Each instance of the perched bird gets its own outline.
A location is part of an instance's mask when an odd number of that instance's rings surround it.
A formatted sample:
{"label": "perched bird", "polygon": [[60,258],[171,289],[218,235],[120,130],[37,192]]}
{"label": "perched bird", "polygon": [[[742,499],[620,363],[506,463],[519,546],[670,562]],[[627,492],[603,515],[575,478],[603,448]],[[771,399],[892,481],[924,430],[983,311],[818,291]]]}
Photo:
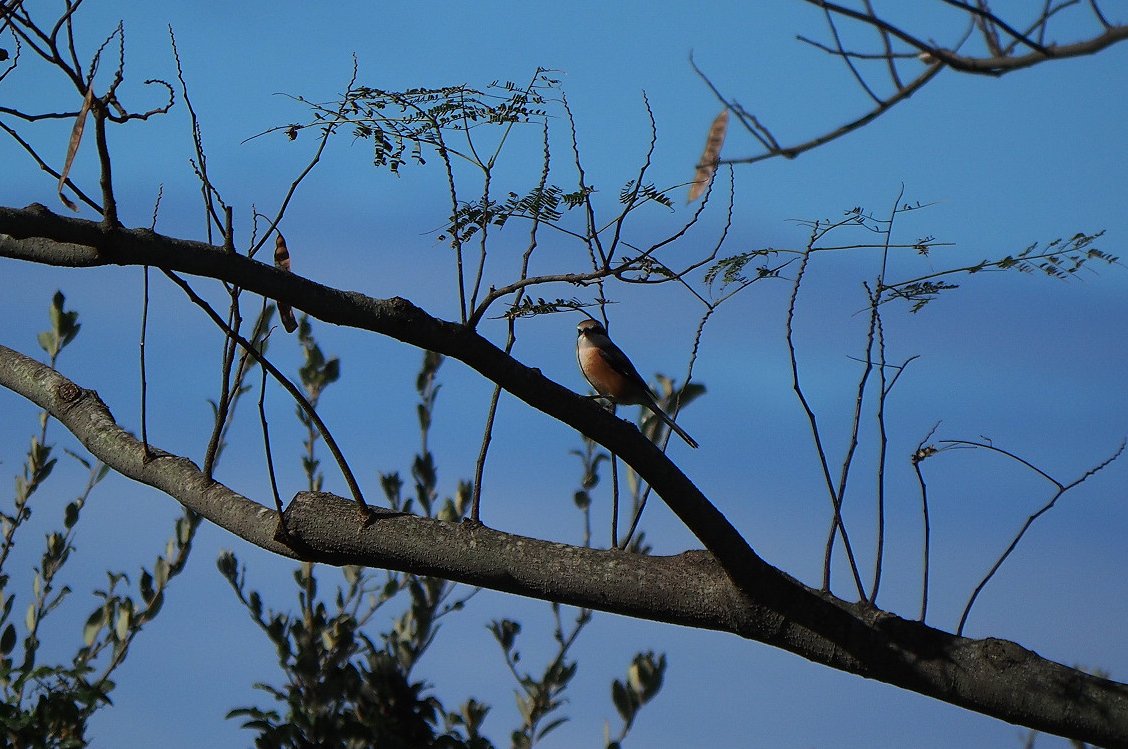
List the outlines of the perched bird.
{"label": "perched bird", "polygon": [[699,444],[669,417],[657,404],[654,395],[627,356],[611,340],[602,324],[591,318],[578,323],[577,360],[582,373],[599,395],[617,404],[632,405],[642,405],[663,421],[688,444],[695,449]]}

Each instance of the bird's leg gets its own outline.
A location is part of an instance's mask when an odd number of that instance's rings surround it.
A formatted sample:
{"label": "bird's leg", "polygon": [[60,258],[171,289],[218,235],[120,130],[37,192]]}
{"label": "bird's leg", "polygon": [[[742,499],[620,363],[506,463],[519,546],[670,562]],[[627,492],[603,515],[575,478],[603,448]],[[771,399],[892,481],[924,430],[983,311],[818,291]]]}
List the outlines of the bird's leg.
{"label": "bird's leg", "polygon": [[591,399],[601,401],[604,408],[614,414],[615,412],[616,405],[614,401],[599,394],[590,394],[584,397]]}

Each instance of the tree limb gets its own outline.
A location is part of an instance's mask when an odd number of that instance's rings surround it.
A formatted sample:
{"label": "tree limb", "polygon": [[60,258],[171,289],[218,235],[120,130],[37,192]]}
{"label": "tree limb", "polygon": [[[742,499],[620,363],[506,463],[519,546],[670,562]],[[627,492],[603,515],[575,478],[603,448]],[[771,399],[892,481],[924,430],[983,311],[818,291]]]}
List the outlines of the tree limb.
{"label": "tree limb", "polygon": [[[536,409],[586,434],[620,457],[648,482],[681,520],[717,558],[742,589],[762,591],[764,583],[752,573],[768,574],[774,569],[761,560],[726,518],[714,507],[689,478],[631,424],[612,415],[592,401],[543,376],[538,370],[526,367],[469,327],[435,318],[407,300],[399,297],[383,300],[332,288],[209,244],[166,237],[145,229],[105,231],[99,223],[59,216],[38,204],[25,209],[0,208],[0,255],[55,266],[147,265],[221,280],[300,309],[325,322],[380,333],[425,350],[456,358]],[[774,591],[780,595],[790,586],[779,579]]]}
{"label": "tree limb", "polygon": [[79,387],[52,369],[0,345],[0,383],[46,409],[98,458],[125,476],[158,489],[222,527],[271,552],[337,565],[354,564],[430,575],[497,590],[668,623],[726,632],[781,648],[820,664],[871,678],[1008,721],[1110,747],[1128,747],[1128,686],[1062,666],[1007,640],[963,638],[862,605],[850,604],[808,587],[769,566],[751,571],[746,580],[761,587],[754,596],[736,586],[712,554],[697,550],[670,557],[654,557],[566,545],[504,533],[475,524],[453,524],[384,510],[372,525],[358,526],[354,503],[327,493],[300,492],[285,511],[294,549],[275,540],[276,513],[207,478],[193,462],[150,448],[157,457],[147,458],[145,445],[121,428],[96,393]]}

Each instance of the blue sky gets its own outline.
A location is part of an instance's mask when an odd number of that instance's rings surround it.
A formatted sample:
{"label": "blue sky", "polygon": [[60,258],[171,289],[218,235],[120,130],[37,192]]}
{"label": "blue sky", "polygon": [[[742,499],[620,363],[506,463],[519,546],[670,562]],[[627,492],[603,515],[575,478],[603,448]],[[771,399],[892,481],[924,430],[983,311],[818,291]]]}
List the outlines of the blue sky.
{"label": "blue sky", "polygon": [[[802,2],[713,3],[708,17],[692,3],[572,3],[566,11],[524,3],[113,3],[84,9],[88,49],[124,17],[127,43],[127,100],[147,108],[155,97],[140,81],[173,76],[166,26],[173,24],[214,177],[246,234],[250,203],[270,213],[310,153],[309,139],[246,138],[305,115],[287,94],[328,101],[343,89],[356,54],[362,83],[389,88],[526,79],[537,65],[558,70],[575,117],[586,170],[612,210],[619,186],[635,175],[648,138],[644,90],[657,119],[659,140],[650,179],[661,187],[687,181],[718,105],[689,67],[689,55],[784,141],[803,140],[861,112],[867,103],[845,71],[794,36],[824,36],[824,20]],[[859,204],[883,215],[904,185],[906,200],[933,204],[900,220],[903,240],[929,235],[954,245],[927,258],[896,258],[904,272],[969,263],[1080,231],[1107,230],[1100,247],[1121,256],[1128,231],[1124,174],[1128,47],[1043,67],[996,79],[943,75],[870,127],[792,161],[774,160],[736,171],[736,218],[725,251],[802,246],[807,231],[795,220],[837,216]],[[891,309],[887,317],[892,360],[920,354],[891,398],[894,457],[883,606],[910,617],[918,599],[920,522],[906,456],[937,421],[943,438],[990,438],[1067,481],[1109,455],[1128,431],[1123,266],[1063,283],[1014,274],[980,275],[915,317]],[[572,719],[544,747],[594,746],[606,719],[618,727],[608,689],[636,650],[664,650],[670,663],[666,686],[630,735],[634,746],[1020,746],[1021,729],[730,637],[598,614],[577,648],[580,667],[567,710]],[[808,582],[817,582],[828,509],[801,410],[791,391],[782,332],[788,285],[762,284],[721,308],[706,331],[696,373],[710,391],[681,418],[702,449],[673,445],[671,453],[765,558]],[[119,675],[114,707],[98,715],[90,732],[95,746],[246,746],[251,736],[221,716],[232,707],[261,701],[250,683],[279,679],[271,653],[213,567],[219,550],[233,549],[274,606],[290,605],[290,564],[205,526],[189,569]],[[1117,464],[1063,499],[1037,526],[977,604],[967,634],[1009,638],[1061,662],[1101,668],[1128,680],[1122,629],[1128,610],[1124,586],[1125,464]],[[342,137],[299,193],[284,225],[298,273],[375,296],[405,295],[441,317],[455,317],[449,256],[434,234],[447,210],[436,165],[394,177],[371,168],[369,145]],[[3,343],[32,354],[53,290],[62,288],[85,327],[60,369],[102,395],[125,425],[136,427],[137,270],[68,271],[4,263]],[[1049,498],[1049,487],[994,455],[948,452],[929,464],[934,550],[929,624],[953,630],[968,593],[1024,519]],[[412,383],[419,353],[388,341],[319,325],[322,348],[343,360],[343,377],[321,408],[373,496],[377,471],[407,470],[415,446]],[[569,498],[576,484],[575,433],[505,398],[482,510],[488,525],[575,543],[582,527]],[[840,455],[862,340],[861,281],[875,273],[873,258],[857,254],[814,262],[796,328],[806,383]],[[524,622],[528,660],[551,635],[547,604],[485,592],[441,634],[419,671],[451,706],[472,695],[494,706],[485,728],[500,746],[516,720],[511,684],[485,623],[501,615]],[[158,284],[150,367],[165,367],[151,389],[150,427],[161,447],[200,459],[219,339],[180,296]],[[161,550],[178,507],[146,488],[113,478],[95,497],[79,537],[72,609],[53,623],[62,642],[76,641],[103,568],[133,570]],[[147,226],[158,185],[165,185],[158,230],[199,238],[201,215],[183,106],[170,117],[114,135],[118,192],[126,224]],[[682,374],[699,308],[684,293],[617,288],[613,333],[644,373]],[[433,444],[446,492],[471,473],[489,385],[454,361],[446,363]],[[537,317],[523,326],[516,356],[571,388],[585,389],[573,359],[573,316]],[[238,425],[221,473],[238,491],[267,500],[255,423]],[[60,211],[51,184],[10,143],[3,144],[5,206],[40,201]],[[6,394],[0,424],[0,470],[14,475],[34,423],[34,409]],[[520,131],[499,170],[499,190],[526,191],[538,178],[539,131]],[[272,394],[285,493],[299,489],[298,428],[281,396]],[[659,503],[652,503],[645,529],[658,554],[698,545]],[[868,478],[859,478],[848,512],[866,570],[872,556]],[[56,82],[41,73],[3,82],[4,101],[51,100]],[[39,499],[44,532],[80,478],[66,470]],[[667,232],[687,216],[678,199],[677,212],[646,211],[634,227],[640,239]],[[715,240],[724,216],[717,205],[675,251],[692,253]],[[543,272],[576,261],[581,249],[560,237],[544,241]],[[557,111],[552,123],[559,184],[569,179],[566,133]],[[35,136],[61,159],[68,127],[43,126]],[[297,343],[279,340],[274,349],[280,365],[296,366]],[[725,155],[751,152],[750,138],[733,130]],[[33,532],[14,561],[30,569],[37,555]],[[90,183],[92,149],[85,143],[75,170]],[[606,539],[607,497],[596,503],[597,539]],[[483,332],[501,342],[496,321]],[[328,489],[344,489],[327,469]]]}

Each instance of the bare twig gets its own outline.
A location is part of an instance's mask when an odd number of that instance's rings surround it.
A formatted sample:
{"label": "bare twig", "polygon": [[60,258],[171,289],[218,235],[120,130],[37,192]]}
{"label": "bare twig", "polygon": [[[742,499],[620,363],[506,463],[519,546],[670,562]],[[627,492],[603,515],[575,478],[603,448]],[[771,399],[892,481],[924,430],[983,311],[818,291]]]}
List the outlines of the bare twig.
{"label": "bare twig", "polygon": [[[4,122],[0,121],[0,128],[21,146],[33,159],[41,170],[45,172],[61,183],[64,182],[63,176],[46,162],[25,139],[20,136],[18,132]],[[65,178],[66,185],[74,194],[77,198],[100,214],[102,210],[101,206],[93,199],[88,196],[69,178]]]}
{"label": "bare twig", "polygon": [[[291,183],[274,217],[258,242],[252,245],[247,255],[253,257],[269,238],[272,232],[280,223],[289,205],[299,186],[318,164],[330,137],[335,132],[337,125],[335,121],[324,125],[320,139],[312,157],[303,169]],[[353,91],[358,75],[358,61],[354,54],[351,78],[347,85],[345,94],[336,114],[338,120],[343,118],[349,93]]]}
{"label": "bare twig", "polygon": [[[963,36],[948,49],[876,14],[871,0],[863,0],[863,10],[824,0],[804,0],[822,10],[830,25],[831,43],[823,43],[801,36],[800,40],[838,58],[846,66],[874,106],[862,116],[794,146],[781,146],[768,129],[734,100],[724,95],[690,58],[694,69],[718,99],[735,115],[745,130],[759,142],[764,152],[752,156],[725,158],[721,163],[748,164],[779,156],[790,158],[839,138],[868,124],[919,90],[945,67],[968,74],[999,76],[1048,61],[1093,54],[1128,39],[1128,25],[1114,25],[1105,18],[1094,0],[1090,0],[1090,9],[1101,25],[1101,33],[1066,44],[1043,44],[1050,19],[1079,1],[1069,0],[1055,4],[1045,3],[1039,16],[1024,32],[992,12],[986,2],[969,3],[958,0],[940,0],[965,14],[970,21]],[[874,51],[846,49],[833,20],[835,16],[872,28],[879,34],[880,48]],[[855,62],[873,60],[886,62],[893,92],[883,97],[869,85]],[[908,83],[901,81],[895,61],[914,56],[926,65],[924,70]],[[988,49],[986,55],[965,54],[958,51],[977,27]],[[1005,44],[999,41],[996,29],[1003,31],[1011,40]],[[907,46],[910,52],[894,49],[894,41]],[[1015,48],[1020,45],[1030,50],[1025,54],[1015,54]]]}
{"label": "bare twig", "polygon": [[1126,443],[1122,442],[1112,455],[1083,473],[1080,477],[1068,483],[1061,482],[1028,461],[1007,450],[995,446],[989,443],[963,440],[943,440],[942,444],[949,446],[961,446],[988,450],[998,453],[1019,463],[1051,483],[1056,490],[1049,500],[1039,509],[1028,517],[1010,543],[975,588],[963,610],[957,629],[957,636],[962,634],[971,609],[980,593],[1017,546],[1027,531],[1037,519],[1050,510],[1063,495],[1112,463],[1125,451]]}
{"label": "bare twig", "polygon": [[[824,5],[823,7],[824,15],[834,40],[836,52],[864,92],[872,99],[877,106],[881,106],[883,101],[870,87],[853,62],[851,56],[847,54],[844,48],[830,9]],[[889,32],[885,29],[879,29],[886,39]],[[872,14],[872,10],[867,5],[867,10]]]}
{"label": "bare twig", "polygon": [[[800,287],[812,253],[811,247],[828,231],[842,223],[825,226],[817,224],[812,231],[807,251],[802,254],[789,301],[785,328],[788,347],[793,389],[807,417],[826,487],[831,499],[833,512],[832,535],[836,530],[841,536],[859,597],[864,600],[866,596],[852,548],[841,514],[841,499],[832,479],[827,455],[822,440],[817,418],[806,397],[800,381],[798,360],[794,337],[794,321]],[[824,558],[823,589],[830,590],[830,553]]]}
{"label": "bare twig", "polygon": [[[471,521],[480,522],[480,499],[485,464],[492,433],[501,391],[500,386],[495,384],[491,397],[478,458],[476,463],[471,505]],[[538,245],[538,230],[541,224],[539,214],[534,216],[530,227],[529,242],[523,255],[520,276],[521,281],[527,279],[531,257]],[[546,123],[543,129],[543,164],[538,189],[543,190],[547,182],[551,164],[548,127]],[[505,349],[506,354],[510,354],[516,342],[516,320],[511,317],[508,321],[507,339]],[[482,304],[467,323],[471,327],[475,326],[489,305],[485,299]],[[517,287],[514,306],[519,304],[524,295],[524,287]],[[493,158],[497,157],[496,151]]]}
{"label": "bare twig", "polygon": [[258,401],[259,418],[264,444],[264,451],[272,493],[278,514],[279,530],[284,537],[289,535],[286,523],[283,504],[279,492],[270,442],[268,421],[265,410],[265,404],[267,369],[261,366],[260,395]]}
{"label": "bare twig", "polygon": [[[997,27],[1007,33],[1015,40],[1046,56],[1052,56],[1052,51],[1035,42],[1016,30],[995,14],[988,10],[985,3],[981,2],[975,5],[959,0],[940,0],[945,4],[957,8],[977,17],[985,30]],[[996,55],[1002,46],[996,40],[992,45],[992,50]]]}
{"label": "bare twig", "polygon": [[164,269],[164,273],[186,293],[191,301],[203,309],[209,318],[229,337],[238,342],[243,349],[263,367],[267,369],[271,375],[290,395],[315,425],[334,457],[338,465],[354,499],[364,514],[370,511],[352,471],[327,427],[300,390],[248,341],[227,325],[208,303],[196,294],[187,283],[170,271]]}
{"label": "bare twig", "polygon": [[696,68],[698,74],[714,91],[720,101],[731,110],[750,133],[757,135],[765,149],[763,153],[748,157],[730,157],[719,160],[723,164],[749,164],[777,157],[792,158],[844,136],[867,125],[901,102],[909,98],[926,84],[945,67],[937,62],[927,66],[923,72],[892,95],[863,115],[836,128],[808,140],[788,146],[781,145],[773,138],[769,140],[759,136],[765,130],[755,119],[741,110],[737,104],[722,95],[711,83],[702,71]]}
{"label": "bare twig", "polygon": [[940,426],[937,422],[920,441],[911,457],[911,461],[917,480],[921,498],[923,534],[922,551],[922,571],[921,604],[919,619],[923,623],[926,619],[929,591],[930,551],[930,524],[927,487],[921,467],[922,461],[938,452],[937,448],[927,444]]}
{"label": "bare twig", "polygon": [[[899,56],[894,52],[890,35],[886,30],[878,29],[879,34],[882,41],[883,50],[880,56],[886,61],[889,75],[894,86],[898,91],[903,87],[896,64],[896,60]],[[870,16],[876,16],[871,0],[864,0],[864,5]]]}

